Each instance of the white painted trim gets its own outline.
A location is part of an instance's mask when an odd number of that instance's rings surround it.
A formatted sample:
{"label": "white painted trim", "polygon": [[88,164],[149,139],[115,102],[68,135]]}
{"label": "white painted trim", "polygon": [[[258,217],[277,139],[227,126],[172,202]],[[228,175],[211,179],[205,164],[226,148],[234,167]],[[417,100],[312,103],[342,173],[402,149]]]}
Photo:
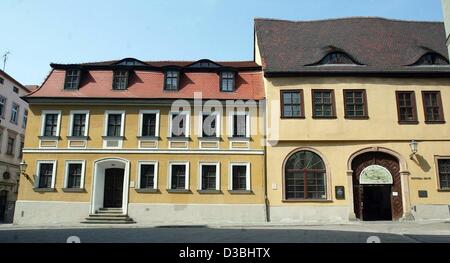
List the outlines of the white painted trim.
{"label": "white painted trim", "polygon": [[169,161],[168,178],[167,183],[167,189],[173,189],[171,188],[172,174],[172,166],[175,165],[185,165],[186,169],[185,182],[185,190],[189,190],[190,188],[190,182],[189,178],[190,170],[190,166],[188,161]]}
{"label": "white painted trim", "polygon": [[121,127],[120,136],[124,136],[125,118],[125,111],[123,110],[106,110],[105,112],[104,129],[104,136],[108,136],[108,116],[111,114],[121,114]]}
{"label": "white painted trim", "polygon": [[97,175],[98,167],[101,163],[106,162],[118,162],[124,164],[125,168],[124,169],[124,176],[123,195],[122,212],[125,216],[128,211],[129,189],[130,167],[130,161],[119,157],[106,157],[108,158],[103,158],[93,161],[94,166],[92,180],[91,196],[90,209],[91,214],[94,214],[96,209],[95,204],[96,206],[96,200],[95,196],[96,192],[95,190],[97,185]]}
{"label": "white painted trim", "polygon": [[[186,122],[185,127],[186,129],[184,138],[189,138],[190,136],[190,112],[188,111],[171,111],[168,116],[169,118],[168,124],[169,122],[168,129],[168,137],[172,137],[172,116],[175,114],[179,114],[186,115]],[[174,138],[176,138],[175,136]]]}
{"label": "white painted trim", "polygon": [[69,136],[73,136],[73,118],[75,114],[86,114],[85,127],[85,131],[83,136],[88,136],[89,123],[90,111],[88,110],[72,110],[74,111],[70,111],[70,115],[69,130],[68,132]]}
{"label": "white painted trim", "polygon": [[[245,138],[250,138],[250,130],[251,132],[250,125],[250,113],[245,111],[233,111],[235,112],[230,112],[229,117],[229,126],[228,124],[229,130],[229,137],[233,137],[234,125],[234,116],[237,115],[245,115],[246,117],[246,133]],[[241,137],[237,137],[235,138],[239,138]]]}
{"label": "white painted trim", "polygon": [[160,111],[158,110],[140,110],[139,115],[138,134],[138,136],[142,136],[142,127],[143,115],[146,114],[156,114],[156,120],[155,135],[153,136],[157,137],[159,136],[160,124]]}
{"label": "white painted trim", "polygon": [[207,138],[220,138],[221,136],[221,117],[220,112],[214,112],[210,113],[208,112],[204,112],[200,111],[198,117],[198,132],[197,136],[199,139],[203,138],[203,116],[215,115],[216,119],[216,136],[214,137],[204,137]]}
{"label": "white painted trim", "polygon": [[85,169],[86,165],[85,166],[86,161],[84,160],[66,160],[65,163],[64,183],[64,188],[67,188],[68,186],[68,179],[69,173],[68,175],[69,169],[69,164],[80,164],[82,165],[81,172],[81,177],[80,184],[79,188],[82,189],[84,188],[85,173]]}
{"label": "white painted trim", "polygon": [[246,166],[246,190],[249,191],[251,190],[251,164],[248,162],[231,162],[229,166],[229,179],[228,181],[229,185],[228,186],[228,190],[233,190],[233,167],[236,166]]}
{"label": "white painted trim", "polygon": [[153,181],[154,185],[153,189],[158,189],[158,162],[156,161],[138,161],[137,168],[137,184],[135,188],[136,189],[142,189],[140,188],[141,174],[141,165],[154,165],[154,177]]}
{"label": "white painted trim", "polygon": [[23,150],[24,153],[78,153],[82,154],[87,153],[97,153],[120,154],[183,154],[203,154],[232,155],[263,155],[265,151],[259,150],[221,150],[206,150],[202,149],[180,150],[173,149],[169,150],[159,149],[101,149],[97,148],[93,149],[46,149],[32,148],[28,148]]}
{"label": "white painted trim", "polygon": [[61,116],[61,111],[59,110],[43,110],[41,113],[41,128],[40,135],[43,136],[44,136],[45,127],[45,123],[46,115],[49,114],[58,114],[58,116],[57,127],[55,136],[60,136],[60,132]]}
{"label": "white painted trim", "polygon": [[40,166],[42,164],[53,164],[52,179],[51,184],[51,188],[55,188],[56,174],[57,165],[57,161],[55,160],[37,160],[36,163],[36,176],[34,188],[39,188]]}
{"label": "white painted trim", "polygon": [[215,165],[216,167],[216,189],[214,190],[220,190],[220,178],[221,180],[220,171],[220,162],[206,162],[200,161],[199,164],[198,178],[198,182],[197,189],[199,190],[203,190],[202,187],[202,167],[205,166],[210,166]]}

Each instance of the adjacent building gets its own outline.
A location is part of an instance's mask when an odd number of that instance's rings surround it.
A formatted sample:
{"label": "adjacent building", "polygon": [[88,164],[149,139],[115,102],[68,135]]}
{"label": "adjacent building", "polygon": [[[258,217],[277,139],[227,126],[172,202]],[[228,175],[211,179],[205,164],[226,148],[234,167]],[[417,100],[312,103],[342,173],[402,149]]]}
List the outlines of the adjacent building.
{"label": "adjacent building", "polygon": [[446,38],[447,42],[446,43],[449,49],[449,54],[450,52],[450,0],[442,0],[443,10],[444,16],[444,20],[446,32]]}
{"label": "adjacent building", "polygon": [[342,222],[355,219],[367,221],[375,220],[448,219],[450,215],[450,127],[448,120],[450,113],[450,72],[444,27],[444,23],[403,21],[363,17],[302,22],[265,19],[255,19],[255,61],[263,67],[268,131],[267,164],[267,187],[270,206],[270,219],[275,222]]}
{"label": "adjacent building", "polygon": [[161,223],[186,222],[192,223],[221,222],[265,222],[265,204],[263,128],[264,91],[260,66],[252,61],[214,62],[209,60],[191,61],[146,62],[129,58],[118,61],[71,65],[51,64],[52,70],[42,86],[24,98],[30,103],[29,120],[23,160],[27,166],[22,177],[16,211],[15,224],[68,224],[84,222],[106,223]]}
{"label": "adjacent building", "polygon": [[17,198],[18,187],[20,174],[19,165],[22,155],[22,150],[24,142],[25,130],[27,124],[28,114],[28,103],[20,98],[29,92],[29,90],[5,72],[0,69],[0,223],[9,223],[13,221],[15,203]]}

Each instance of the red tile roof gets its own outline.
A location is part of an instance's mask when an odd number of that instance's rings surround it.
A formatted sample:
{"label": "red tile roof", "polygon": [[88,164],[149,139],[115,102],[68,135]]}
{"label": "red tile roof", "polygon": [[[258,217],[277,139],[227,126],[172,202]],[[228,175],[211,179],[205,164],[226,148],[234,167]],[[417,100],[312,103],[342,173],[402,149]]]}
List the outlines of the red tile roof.
{"label": "red tile roof", "polygon": [[31,98],[99,98],[122,99],[194,99],[194,92],[201,92],[204,99],[216,99],[220,100],[235,99],[241,99],[245,100],[250,99],[259,100],[264,98],[264,90],[263,85],[262,72],[258,70],[252,71],[238,72],[236,76],[236,92],[221,92],[219,84],[220,78],[216,72],[186,72],[182,74],[180,81],[180,87],[179,91],[163,91],[164,76],[163,72],[140,70],[135,69],[130,77],[128,90],[120,91],[112,90],[113,70],[92,70],[83,73],[82,79],[79,90],[73,91],[64,90],[65,70],[54,69],[41,87],[26,97]]}

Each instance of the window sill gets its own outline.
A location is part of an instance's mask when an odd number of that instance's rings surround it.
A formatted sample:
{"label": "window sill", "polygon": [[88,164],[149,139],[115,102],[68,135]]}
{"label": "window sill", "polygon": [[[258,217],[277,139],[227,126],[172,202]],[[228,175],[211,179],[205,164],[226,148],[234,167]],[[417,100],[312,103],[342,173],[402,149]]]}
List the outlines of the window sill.
{"label": "window sill", "polygon": [[67,139],[70,140],[88,140],[89,138],[89,136],[67,136]]}
{"label": "window sill", "polygon": [[170,141],[189,141],[191,140],[190,137],[168,137],[166,138]]}
{"label": "window sill", "polygon": [[306,119],[305,116],[297,116],[293,117],[285,116],[280,116],[280,119],[288,120],[291,119]]}
{"label": "window sill", "polygon": [[33,188],[34,192],[40,192],[38,193],[47,192],[56,192],[56,189],[54,188]]}
{"label": "window sill", "polygon": [[443,121],[425,121],[426,124],[444,124],[447,122]]}
{"label": "window sill", "polygon": [[420,123],[417,121],[399,121],[398,124],[403,125],[416,125]]}
{"label": "window sill", "polygon": [[252,195],[254,194],[252,190],[228,190],[229,193],[233,195]]}
{"label": "window sill", "polygon": [[450,192],[450,189],[439,189],[436,191],[441,192]]}
{"label": "window sill", "polygon": [[231,141],[249,141],[252,139],[249,137],[228,137],[228,140]]}
{"label": "window sill", "polygon": [[124,140],[125,138],[125,136],[103,136],[101,137],[105,140]]}
{"label": "window sill", "polygon": [[311,118],[316,119],[325,119],[323,120],[331,119],[329,120],[333,119],[337,119],[337,116],[314,116]]}
{"label": "window sill", "polygon": [[143,188],[139,189],[135,189],[136,192],[139,193],[159,193],[161,192],[157,189],[149,188]]}
{"label": "window sill", "polygon": [[137,139],[140,140],[161,140],[161,137],[157,136],[137,136]]}
{"label": "window sill", "polygon": [[198,190],[197,192],[200,194],[222,194],[224,193],[220,190]]}
{"label": "window sill", "polygon": [[41,140],[61,140],[61,137],[59,136],[39,136],[37,137]]}
{"label": "window sill", "polygon": [[330,203],[334,202],[332,200],[324,199],[283,199],[282,202],[285,203]]}
{"label": "window sill", "polygon": [[83,188],[63,188],[62,191],[68,193],[86,193],[87,191]]}
{"label": "window sill", "polygon": [[192,192],[190,190],[186,189],[167,189],[167,192],[170,193],[186,194],[191,194]]}
{"label": "window sill", "polygon": [[221,141],[221,138],[219,137],[198,137],[198,140],[201,141]]}
{"label": "window sill", "polygon": [[344,116],[345,119],[350,120],[368,120],[369,118],[369,116],[355,116],[357,117],[349,116]]}

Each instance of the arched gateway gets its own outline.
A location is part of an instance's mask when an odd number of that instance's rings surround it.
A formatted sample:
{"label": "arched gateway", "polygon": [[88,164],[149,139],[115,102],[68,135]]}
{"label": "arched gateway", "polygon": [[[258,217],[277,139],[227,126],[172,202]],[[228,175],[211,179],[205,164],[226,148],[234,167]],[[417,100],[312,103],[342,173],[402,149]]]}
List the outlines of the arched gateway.
{"label": "arched gateway", "polygon": [[403,216],[402,184],[401,180],[399,159],[389,153],[377,151],[368,151],[355,156],[351,161],[353,189],[353,195],[354,211],[357,218],[366,221],[389,220],[400,220]]}

